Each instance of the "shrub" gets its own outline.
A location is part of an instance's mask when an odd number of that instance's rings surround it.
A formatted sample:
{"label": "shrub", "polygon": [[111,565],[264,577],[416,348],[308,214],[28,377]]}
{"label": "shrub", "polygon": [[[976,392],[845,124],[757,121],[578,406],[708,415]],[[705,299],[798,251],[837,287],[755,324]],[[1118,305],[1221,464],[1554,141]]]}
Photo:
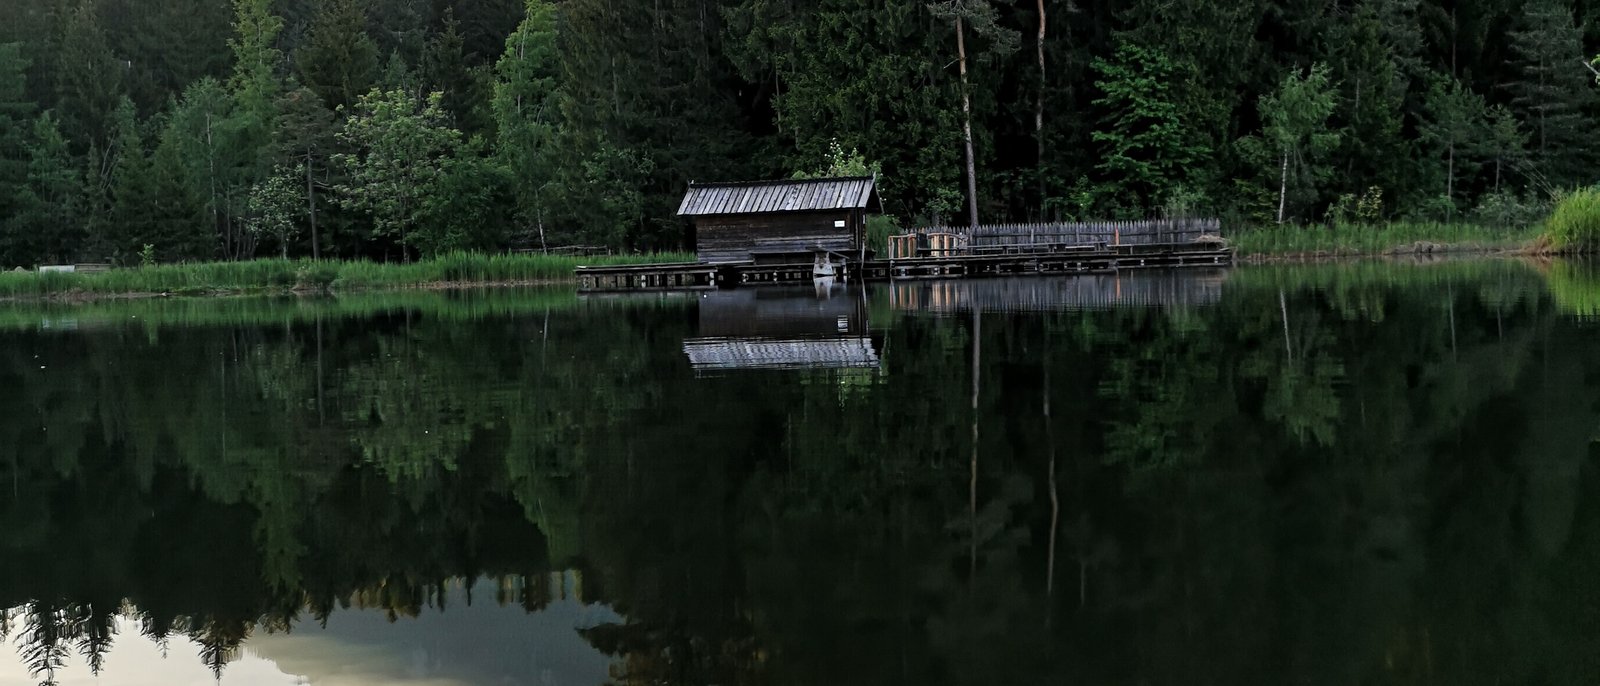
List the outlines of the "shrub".
{"label": "shrub", "polygon": [[1600,248],[1600,188],[1593,187],[1575,191],[1560,199],[1549,218],[1545,221],[1545,234],[1554,249],[1561,251],[1590,251]]}

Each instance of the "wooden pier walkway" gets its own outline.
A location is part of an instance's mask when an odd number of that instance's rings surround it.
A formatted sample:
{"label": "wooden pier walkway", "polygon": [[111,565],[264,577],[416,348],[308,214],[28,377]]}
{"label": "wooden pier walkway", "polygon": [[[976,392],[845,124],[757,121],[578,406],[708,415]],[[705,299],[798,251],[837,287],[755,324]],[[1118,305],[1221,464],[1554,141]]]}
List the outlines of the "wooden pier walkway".
{"label": "wooden pier walkway", "polygon": [[[1230,266],[1233,254],[1216,236],[1219,229],[1217,220],[1164,220],[1160,221],[985,225],[962,234],[939,233],[944,230],[934,226],[900,238],[891,255],[857,261],[846,255],[837,269],[839,279],[875,281],[1109,273],[1133,269]],[[577,268],[580,290],[587,292],[732,288],[745,285],[810,283],[814,278],[813,262],[768,263],[757,260],[716,263],[685,263]]]}

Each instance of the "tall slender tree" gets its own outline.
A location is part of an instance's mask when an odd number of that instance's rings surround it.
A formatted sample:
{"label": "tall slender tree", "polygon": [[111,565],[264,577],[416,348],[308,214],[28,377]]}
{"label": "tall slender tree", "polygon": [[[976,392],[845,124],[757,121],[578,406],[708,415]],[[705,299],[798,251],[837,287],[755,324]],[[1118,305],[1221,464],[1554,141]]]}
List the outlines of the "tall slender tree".
{"label": "tall slender tree", "polygon": [[1276,92],[1261,96],[1258,109],[1264,123],[1261,139],[1245,139],[1246,148],[1254,148],[1257,160],[1270,160],[1277,171],[1278,198],[1276,218],[1280,224],[1286,220],[1291,183],[1306,191],[1313,191],[1315,183],[1329,173],[1324,157],[1339,142],[1340,134],[1330,128],[1328,120],[1335,106],[1334,93],[1327,66],[1319,63],[1306,70],[1294,69],[1285,78]]}
{"label": "tall slender tree", "polygon": [[991,49],[1000,54],[1007,54],[1016,50],[1019,36],[1016,31],[1001,27],[996,9],[988,0],[942,0],[930,6],[935,16],[952,21],[956,40],[962,109],[962,127],[965,150],[966,189],[969,227],[974,229],[979,225],[976,165],[972,120],[972,98],[966,42],[966,33],[968,25],[978,34],[988,37],[993,44]]}
{"label": "tall slender tree", "polygon": [[499,154],[511,175],[517,217],[524,231],[532,230],[542,248],[548,247],[544,223],[552,214],[549,206],[551,186],[555,179],[556,161],[552,147],[559,123],[558,58],[556,39],[556,8],[546,0],[526,0],[526,17],[506,42],[505,52],[498,63],[493,105],[498,132]]}

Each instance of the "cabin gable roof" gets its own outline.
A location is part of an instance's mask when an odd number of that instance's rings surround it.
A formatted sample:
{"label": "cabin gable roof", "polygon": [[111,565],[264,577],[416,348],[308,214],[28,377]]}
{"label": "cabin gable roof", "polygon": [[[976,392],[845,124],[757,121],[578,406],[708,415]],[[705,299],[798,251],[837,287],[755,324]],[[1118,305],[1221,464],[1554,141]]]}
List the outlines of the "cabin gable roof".
{"label": "cabin gable roof", "polygon": [[693,217],[714,215],[757,214],[854,210],[881,212],[881,203],[876,192],[875,177],[838,177],[834,178],[802,179],[725,183],[691,183],[678,211],[678,216]]}

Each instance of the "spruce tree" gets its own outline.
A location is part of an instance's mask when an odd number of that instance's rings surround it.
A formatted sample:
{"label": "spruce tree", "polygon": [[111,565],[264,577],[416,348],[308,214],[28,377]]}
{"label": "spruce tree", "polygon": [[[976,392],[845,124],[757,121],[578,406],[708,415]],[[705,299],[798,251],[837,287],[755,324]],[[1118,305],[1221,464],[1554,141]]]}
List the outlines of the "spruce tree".
{"label": "spruce tree", "polygon": [[1415,155],[1412,144],[1402,135],[1406,94],[1404,68],[1385,40],[1385,27],[1376,5],[1388,5],[1382,2],[1363,2],[1348,25],[1335,35],[1332,41],[1333,63],[1330,75],[1337,78],[1339,98],[1334,118],[1342,127],[1341,144],[1336,156],[1342,159],[1339,191],[1359,195],[1375,185],[1393,197],[1409,196],[1410,166]]}
{"label": "spruce tree", "polygon": [[147,242],[155,239],[154,209],[157,192],[132,100],[124,96],[113,114],[114,128],[112,151],[115,160],[110,177],[110,208],[102,237],[110,258],[126,263],[131,262]]}
{"label": "spruce tree", "polygon": [[77,0],[64,15],[60,36],[54,41],[58,47],[54,62],[56,110],[61,117],[64,133],[84,149],[92,143],[107,143],[113,132],[114,115],[123,92],[123,79],[126,63],[113,57],[93,0]]}
{"label": "spruce tree", "polygon": [[484,131],[489,128],[486,118],[487,97],[477,71],[469,67],[464,49],[464,42],[459,23],[452,12],[447,9],[442,30],[430,37],[424,52],[420,67],[421,82],[426,90],[442,92],[444,107],[451,114],[456,125],[469,134]]}
{"label": "spruce tree", "polygon": [[26,201],[24,210],[17,218],[17,229],[32,248],[32,260],[40,263],[72,261],[85,244],[84,186],[81,171],[77,168],[55,118],[47,111],[33,122],[29,154]]}
{"label": "spruce tree", "polygon": [[1466,87],[1458,80],[1436,81],[1430,88],[1426,102],[1425,118],[1420,127],[1425,140],[1432,145],[1438,158],[1442,158],[1444,183],[1443,196],[1449,205],[1455,207],[1458,194],[1457,177],[1464,173],[1470,173],[1478,167],[1480,157],[1491,135],[1486,118],[1488,113],[1483,98]]}
{"label": "spruce tree", "polygon": [[1529,126],[1531,162],[1547,183],[1556,187],[1593,183],[1597,177],[1591,164],[1596,157],[1591,146],[1595,124],[1591,110],[1595,101],[1595,90],[1578,63],[1584,56],[1581,32],[1575,24],[1572,5],[1562,0],[1530,0],[1524,9],[1521,26],[1510,34],[1521,65],[1521,78],[1512,84],[1513,103]]}
{"label": "spruce tree", "polygon": [[378,74],[379,62],[378,46],[367,33],[365,5],[362,0],[327,0],[320,7],[308,30],[308,34],[294,55],[300,83],[317,93],[331,110],[349,106],[370,89]]}

